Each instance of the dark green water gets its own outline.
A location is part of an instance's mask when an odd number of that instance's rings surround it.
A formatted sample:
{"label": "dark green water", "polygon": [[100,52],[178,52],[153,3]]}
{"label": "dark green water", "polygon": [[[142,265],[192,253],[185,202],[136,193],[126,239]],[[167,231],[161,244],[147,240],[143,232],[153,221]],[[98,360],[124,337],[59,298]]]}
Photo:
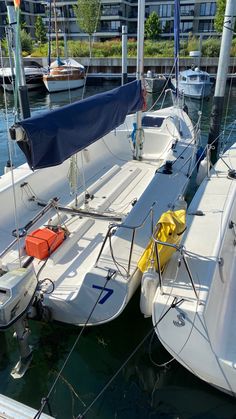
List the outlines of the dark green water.
{"label": "dark green water", "polygon": [[[236,400],[218,391],[198,379],[174,361],[166,367],[156,366],[170,360],[170,356],[163,348],[155,336],[151,336],[143,343],[85,416],[90,419],[96,418],[105,419],[151,419],[155,418],[176,419],[231,419],[236,418]],[[49,399],[53,414],[60,419],[74,418],[85,411],[95,398],[152,328],[151,319],[144,319],[139,310],[139,292],[137,292],[125,311],[119,318],[112,322],[96,328],[87,329],[78,342]],[[55,324],[46,324],[31,322],[30,326],[32,331],[30,339],[34,349],[34,357],[30,368],[22,380],[14,380],[9,373],[18,360],[17,345],[10,332],[0,334],[0,393],[16,399],[37,409],[40,408],[41,399],[47,395],[74,343],[80,330],[74,327]],[[61,106],[71,100],[66,92],[50,95],[44,92],[30,93],[32,112],[40,112],[50,107]],[[6,130],[6,121],[1,111],[0,132],[0,174],[7,159]],[[206,142],[209,124],[211,101],[205,101],[202,110],[202,141]],[[227,124],[235,119],[236,88],[232,87]],[[187,101],[190,115],[195,121],[201,104],[196,101]],[[110,84],[94,88],[88,86],[87,95],[93,94],[101,90],[110,89]],[[15,166],[23,161],[23,157],[17,149],[14,153]],[[73,91],[71,101],[81,97],[81,91]],[[12,112],[12,97],[8,96],[9,116]],[[0,106],[3,111],[3,97],[0,95]],[[147,103],[151,105],[153,99],[150,95]]]}

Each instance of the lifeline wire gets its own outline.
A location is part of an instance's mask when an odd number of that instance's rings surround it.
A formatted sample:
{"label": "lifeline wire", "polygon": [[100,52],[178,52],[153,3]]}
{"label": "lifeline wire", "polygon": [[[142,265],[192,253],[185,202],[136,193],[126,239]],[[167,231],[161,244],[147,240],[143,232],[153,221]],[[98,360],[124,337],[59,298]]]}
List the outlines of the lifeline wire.
{"label": "lifeline wire", "polygon": [[75,418],[78,419],[83,419],[84,417],[91,408],[99,398],[114,380],[121,371],[126,365],[133,356],[143,344],[152,333],[155,328],[168,313],[171,309],[182,303],[183,299],[182,299],[178,301],[176,297],[174,297],[174,298],[171,305],[170,306],[166,311],[153,326],[132,352],[121,366],[111,378],[103,388],[98,394],[92,402],[85,410],[82,414],[80,414]]}
{"label": "lifeline wire", "polygon": [[111,278],[112,277],[107,277],[107,279],[104,285],[104,286],[99,294],[97,299],[86,321],[78,335],[61,368],[59,372],[47,395],[47,397],[42,399],[40,408],[36,414],[33,419],[37,419],[40,418],[44,408],[48,402],[49,398],[57,383],[73,352],[78,342],[93,313],[108,282]]}

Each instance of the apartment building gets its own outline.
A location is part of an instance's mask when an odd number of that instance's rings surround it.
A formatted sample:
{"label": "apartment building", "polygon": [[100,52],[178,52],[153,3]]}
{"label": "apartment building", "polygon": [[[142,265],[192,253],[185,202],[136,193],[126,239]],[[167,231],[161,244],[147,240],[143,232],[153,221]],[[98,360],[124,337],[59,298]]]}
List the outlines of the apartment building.
{"label": "apartment building", "polygon": [[[24,24],[28,33],[34,38],[35,32],[35,20],[37,15],[45,16],[45,7],[43,3],[43,1],[37,0],[21,0],[21,20]],[[0,36],[1,38],[5,37],[5,27],[7,23],[7,13],[5,0],[0,0]]]}
{"label": "apartment building", "polygon": [[[96,38],[102,40],[113,38],[121,36],[122,25],[127,25],[129,37],[135,37],[137,32],[137,24],[138,4],[138,0],[101,0],[101,15],[96,34]],[[181,16],[180,29],[180,33],[181,37],[186,37],[191,33],[196,35],[211,36],[215,34],[214,27],[214,18],[216,10],[216,0],[209,0],[205,1],[201,0],[180,0],[180,12]],[[56,0],[56,14],[59,34],[62,38],[66,34],[67,39],[82,39],[88,36],[79,29],[74,11],[77,0]],[[146,19],[154,10],[160,18],[162,30],[162,38],[173,38],[174,18],[174,0],[145,0],[145,15]],[[34,25],[36,16],[40,14],[42,15],[47,26],[49,22],[49,0],[21,0],[22,18],[25,24],[27,30],[34,38]],[[6,25],[6,10],[5,1],[0,0],[0,36],[4,36],[4,25]],[[51,0],[52,8],[52,29],[53,31],[55,18],[54,1]]]}

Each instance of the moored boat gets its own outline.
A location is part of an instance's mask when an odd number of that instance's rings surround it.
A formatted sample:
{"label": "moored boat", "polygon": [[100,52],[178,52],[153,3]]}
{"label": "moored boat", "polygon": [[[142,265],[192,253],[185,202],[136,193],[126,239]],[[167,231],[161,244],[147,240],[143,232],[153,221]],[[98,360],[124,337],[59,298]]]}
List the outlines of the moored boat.
{"label": "moored boat", "polygon": [[[178,85],[179,89],[184,95],[184,96],[196,99],[200,99],[205,98],[210,96],[212,89],[213,84],[210,80],[209,72],[200,70],[197,66],[193,69],[188,69],[180,72],[179,75]],[[176,87],[176,79],[173,77],[172,82],[173,86]]]}
{"label": "moored boat", "polygon": [[[24,63],[24,70],[26,83],[28,90],[33,90],[44,87],[43,86],[43,76],[46,72],[46,69],[35,61],[29,61],[25,62]],[[4,89],[8,91],[13,92],[14,88],[14,79],[15,75],[12,76],[12,71],[10,67],[5,67],[0,69],[0,84]]]}
{"label": "moored boat", "polygon": [[51,63],[48,73],[43,75],[43,81],[46,88],[50,93],[62,91],[79,88],[84,86],[85,80],[85,68],[79,63],[75,60],[71,58],[64,60],[57,60]]}
{"label": "moored boat", "polygon": [[235,278],[235,226],[236,204],[236,144],[234,144],[222,156],[211,171],[210,176],[205,178],[196,193],[188,209],[187,222],[187,229],[180,246],[174,247],[177,251],[168,264],[162,276],[161,287],[157,289],[153,304],[152,318],[156,333],[161,342],[176,360],[200,378],[221,390],[235,396],[236,392],[236,374],[235,365],[236,359],[235,344],[236,340],[235,329],[235,321],[236,317],[234,301],[236,297]]}

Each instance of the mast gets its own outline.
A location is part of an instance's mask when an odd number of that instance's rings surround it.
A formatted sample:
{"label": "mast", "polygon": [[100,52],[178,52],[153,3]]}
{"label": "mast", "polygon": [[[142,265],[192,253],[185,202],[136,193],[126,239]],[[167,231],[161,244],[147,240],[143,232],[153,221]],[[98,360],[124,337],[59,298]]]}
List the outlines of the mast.
{"label": "mast", "polygon": [[5,0],[6,5],[8,14],[9,24],[13,31],[13,52],[15,67],[15,80],[17,80],[17,76],[19,76],[18,86],[16,86],[19,99],[20,106],[23,119],[30,117],[30,111],[28,95],[28,90],[25,79],[24,67],[23,64],[21,48],[19,32],[19,13],[20,1],[15,1],[15,7],[13,0]]}
{"label": "mast", "polygon": [[55,26],[55,31],[56,47],[56,51],[58,63],[59,65],[59,48],[58,31],[57,17],[56,6],[56,0],[52,0],[54,1],[54,10]]}
{"label": "mast", "polygon": [[[137,40],[137,61],[136,76],[137,80],[143,80],[144,64],[144,30],[145,8],[145,0],[138,0],[138,17]],[[136,132],[135,153],[135,159],[141,159],[142,143],[142,111],[137,112],[136,122],[137,126],[136,127]]]}
{"label": "mast", "polygon": [[179,38],[180,18],[180,5],[179,0],[175,0],[174,5],[174,46],[175,72],[176,88],[175,90],[176,94],[176,98],[178,98],[179,92],[179,87],[178,89],[179,83]]}
{"label": "mast", "polygon": [[127,27],[126,25],[122,25],[122,85],[126,84],[128,80],[127,73]]}
{"label": "mast", "polygon": [[217,157],[218,143],[219,136],[223,111],[223,107],[225,91],[226,84],[229,64],[230,55],[230,51],[234,27],[236,10],[236,0],[226,0],[226,5],[224,21],[220,53],[216,81],[215,91],[212,106],[209,135],[208,140],[208,144],[212,144],[214,141],[214,146],[215,148],[212,154],[213,159],[213,163],[215,162]]}
{"label": "mast", "polygon": [[51,0],[49,0],[49,17],[48,34],[48,71],[49,73],[51,62],[51,33],[52,29],[51,25],[52,11],[52,7]]}

